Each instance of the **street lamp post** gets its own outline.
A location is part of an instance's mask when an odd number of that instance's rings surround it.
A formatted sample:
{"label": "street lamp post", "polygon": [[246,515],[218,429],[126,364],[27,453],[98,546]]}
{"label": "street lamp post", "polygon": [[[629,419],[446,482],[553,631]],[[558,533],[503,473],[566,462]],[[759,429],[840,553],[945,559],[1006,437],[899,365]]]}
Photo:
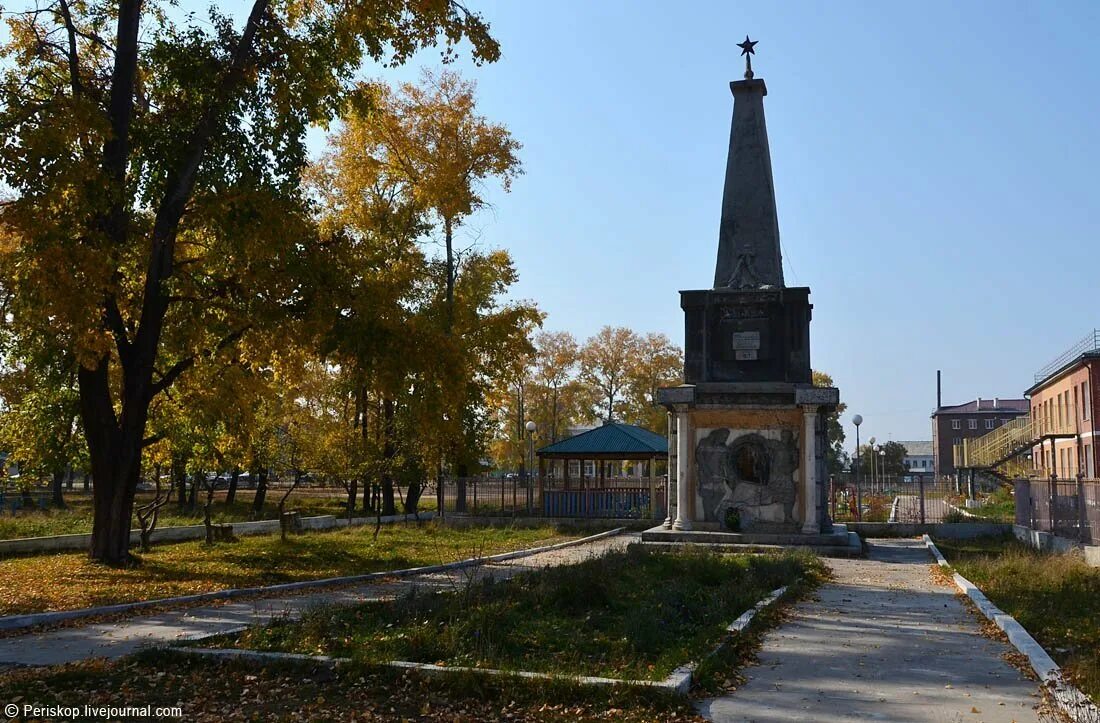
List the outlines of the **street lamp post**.
{"label": "street lamp post", "polygon": [[853,417],[852,421],[856,428],[856,456],[855,477],[857,504],[857,519],[862,520],[862,509],[860,479],[860,453],[859,430],[863,420],[861,415],[857,414]]}
{"label": "street lamp post", "polygon": [[871,477],[872,493],[874,493],[877,474],[877,457],[878,447],[874,442],[874,438],[872,437],[869,442],[870,449]]}
{"label": "street lamp post", "polygon": [[531,476],[534,463],[534,434],[537,428],[536,424],[532,419],[525,423],[525,428],[528,434],[528,473],[526,482],[527,494],[527,512],[528,516],[532,516],[532,495]]}

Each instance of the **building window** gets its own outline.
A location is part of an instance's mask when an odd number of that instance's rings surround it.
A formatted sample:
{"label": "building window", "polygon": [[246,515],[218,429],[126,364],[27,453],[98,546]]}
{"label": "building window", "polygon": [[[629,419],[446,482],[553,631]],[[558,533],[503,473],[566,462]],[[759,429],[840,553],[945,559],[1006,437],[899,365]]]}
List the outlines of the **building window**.
{"label": "building window", "polygon": [[951,422],[952,429],[957,430],[961,429],[961,420],[956,419]]}
{"label": "building window", "polygon": [[1090,418],[1091,400],[1089,396],[1089,381],[1082,382],[1082,397],[1083,419],[1087,420]]}
{"label": "building window", "polygon": [[968,428],[971,430],[976,430],[978,427],[977,420],[975,419],[969,419],[968,422]]}
{"label": "building window", "polygon": [[985,421],[985,427],[987,430],[991,430],[994,428],[996,419],[988,419],[986,420]]}
{"label": "building window", "polygon": [[1087,478],[1092,479],[1094,475],[1094,466],[1091,451],[1091,445],[1086,444],[1084,447],[1084,471]]}

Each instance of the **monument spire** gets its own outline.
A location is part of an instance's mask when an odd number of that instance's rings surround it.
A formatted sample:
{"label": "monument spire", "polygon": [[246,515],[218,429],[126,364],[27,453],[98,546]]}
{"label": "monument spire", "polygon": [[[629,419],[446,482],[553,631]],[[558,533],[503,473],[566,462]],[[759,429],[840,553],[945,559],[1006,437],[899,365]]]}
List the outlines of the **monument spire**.
{"label": "monument spire", "polygon": [[737,44],[742,50],[741,55],[745,57],[746,63],[746,69],[744,77],[747,81],[753,79],[754,75],[751,64],[751,56],[755,54],[754,46],[760,41],[751,41],[746,34],[745,42]]}
{"label": "monument spire", "polygon": [[734,105],[722,202],[719,241],[714,288],[752,289],[784,287],[777,212],[763,102],[767,89],[763,80],[754,78],[751,61],[757,41],[751,41],[746,35],[745,42],[737,44],[746,60],[745,80],[730,82]]}

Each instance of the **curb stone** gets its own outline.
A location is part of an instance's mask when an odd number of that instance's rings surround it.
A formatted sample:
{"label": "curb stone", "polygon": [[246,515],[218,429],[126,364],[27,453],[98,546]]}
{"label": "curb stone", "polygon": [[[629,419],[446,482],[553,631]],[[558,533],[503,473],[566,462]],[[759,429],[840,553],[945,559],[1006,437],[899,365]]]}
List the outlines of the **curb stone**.
{"label": "curb stone", "polygon": [[473,558],[435,565],[289,583],[267,586],[240,588],[73,610],[5,616],[0,617],[0,631],[20,630],[72,620],[139,611],[160,606],[186,605],[197,602],[232,599],[347,585],[387,578],[401,578],[447,571],[482,564],[506,561],[564,548],[585,544],[622,533],[626,529],[622,527],[589,536],[556,544]]}
{"label": "curb stone", "polygon": [[1100,710],[1089,697],[1066,681],[1059,666],[1044,649],[1015,618],[1000,610],[972,582],[953,570],[929,535],[925,534],[923,540],[939,566],[951,571],[956,587],[970,599],[986,618],[1003,631],[1017,651],[1026,656],[1033,670],[1050,692],[1058,705],[1072,720],[1078,720],[1079,714],[1088,714],[1087,720],[1096,720],[1100,715]]}

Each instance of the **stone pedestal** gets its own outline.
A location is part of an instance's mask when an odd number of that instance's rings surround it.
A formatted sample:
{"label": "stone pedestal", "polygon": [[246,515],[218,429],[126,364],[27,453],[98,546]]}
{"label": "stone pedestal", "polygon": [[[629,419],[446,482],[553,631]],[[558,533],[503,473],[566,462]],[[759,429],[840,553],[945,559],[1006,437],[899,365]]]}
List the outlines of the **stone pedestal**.
{"label": "stone pedestal", "polygon": [[814,534],[830,531],[825,485],[825,416],[840,401],[837,389],[786,383],[709,383],[660,390],[659,401],[670,409],[676,428],[676,457],[670,463],[670,477],[676,480],[675,511],[670,504],[671,529]]}

